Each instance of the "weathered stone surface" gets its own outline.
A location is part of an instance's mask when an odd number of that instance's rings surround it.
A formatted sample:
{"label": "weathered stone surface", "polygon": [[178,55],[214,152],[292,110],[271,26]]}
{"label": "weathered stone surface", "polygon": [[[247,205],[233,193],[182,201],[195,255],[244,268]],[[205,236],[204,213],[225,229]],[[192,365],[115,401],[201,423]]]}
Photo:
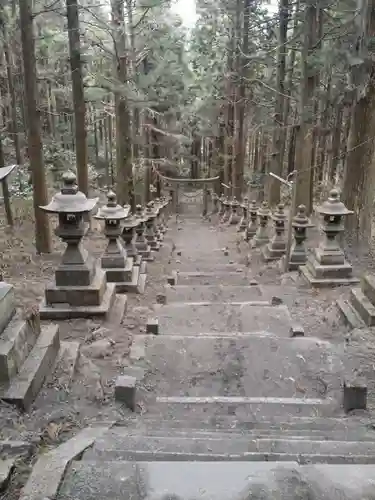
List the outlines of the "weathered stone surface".
{"label": "weathered stone surface", "polygon": [[375,473],[375,465],[362,465],[355,468],[344,465],[300,465],[297,461],[281,462],[175,462],[152,462],[134,463],[124,462],[102,463],[98,461],[74,463],[71,471],[64,481],[57,500],[71,500],[75,498],[82,500],[96,500],[101,497],[114,499],[129,498],[140,500],[145,496],[151,500],[157,500],[170,498],[183,500],[194,499],[210,499],[221,500],[251,498],[266,500],[298,500],[302,499],[331,500],[361,500],[372,497],[374,492],[373,480]]}
{"label": "weathered stone surface", "polygon": [[131,411],[135,411],[136,405],[136,379],[134,376],[126,375],[122,375],[117,378],[115,388],[115,399],[120,402],[125,404]]}
{"label": "weathered stone surface", "polygon": [[80,456],[86,448],[92,445],[95,440],[108,430],[110,426],[96,427],[89,427],[80,432],[73,438],[69,440],[55,449],[41,456],[34,466],[31,474],[26,484],[21,493],[20,500],[40,500],[46,497],[53,499],[56,498],[57,493],[65,472],[71,461]]}
{"label": "weathered stone surface", "polygon": [[44,327],[33,349],[17,375],[11,382],[9,389],[4,394],[2,399],[16,405],[23,410],[27,410],[36,397],[46,377],[50,373],[55,361],[60,345],[58,326],[53,325]]}
{"label": "weathered stone surface", "polygon": [[304,337],[305,334],[304,329],[302,326],[303,325],[294,324],[291,326],[290,333],[291,337],[295,338],[296,337]]}
{"label": "weathered stone surface", "polygon": [[353,329],[361,329],[365,327],[365,324],[361,317],[350,301],[340,298],[336,303],[337,306],[343,320]]}
{"label": "weathered stone surface", "polygon": [[58,380],[60,386],[69,387],[74,376],[77,365],[79,359],[80,351],[80,343],[75,341],[62,341],[60,344],[60,350],[59,350],[55,364],[53,368],[53,376],[55,380]]}
{"label": "weathered stone surface", "polygon": [[224,284],[228,285],[245,286],[249,285],[253,277],[250,273],[242,272],[244,273],[223,271],[209,272],[178,272],[178,285],[220,285]]}
{"label": "weathered stone surface", "polygon": [[222,398],[234,398],[233,404],[240,403],[243,396],[246,405],[246,398],[257,398],[260,403],[267,401],[271,404],[278,404],[278,398],[295,398],[296,402],[302,402],[309,398],[316,398],[324,403],[327,398],[337,399],[336,408],[340,408],[341,392],[341,384],[340,375],[344,377],[344,366],[342,362],[342,353],[332,344],[313,338],[280,338],[268,335],[259,335],[215,337],[193,336],[187,334],[183,336],[170,336],[148,337],[145,356],[147,366],[151,368],[150,375],[145,377],[151,384],[155,371],[159,376],[155,389],[157,398],[180,396],[196,398],[206,398],[214,404]]}
{"label": "weathered stone surface", "polygon": [[221,332],[265,332],[276,333],[280,336],[289,336],[291,320],[287,306],[271,306],[264,302],[240,302],[238,303],[174,303],[163,306],[157,313],[160,334],[188,334],[194,332],[194,334],[206,334]]}
{"label": "weathered stone surface", "polygon": [[363,320],[367,326],[375,326],[375,307],[368,298],[363,292],[361,288],[353,288],[350,293],[350,299],[351,303],[360,316]]}
{"label": "weathered stone surface", "polygon": [[0,460],[0,491],[2,491],[6,488],[11,476],[11,474],[14,468],[15,464],[15,460],[14,458],[12,459]]}

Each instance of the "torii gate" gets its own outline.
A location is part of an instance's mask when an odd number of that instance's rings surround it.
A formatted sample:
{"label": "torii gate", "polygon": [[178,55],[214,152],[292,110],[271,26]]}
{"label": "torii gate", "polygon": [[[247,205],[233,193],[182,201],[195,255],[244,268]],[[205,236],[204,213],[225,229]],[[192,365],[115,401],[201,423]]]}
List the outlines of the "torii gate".
{"label": "torii gate", "polygon": [[221,178],[218,176],[207,178],[197,178],[193,179],[184,177],[185,178],[173,178],[162,175],[159,171],[155,169],[156,173],[163,183],[165,187],[167,183],[169,186],[170,192],[172,199],[172,205],[175,212],[179,211],[178,210],[179,191],[180,185],[194,184],[192,185],[202,186],[203,192],[203,206],[202,215],[206,217],[208,210],[208,198],[209,190],[208,186],[211,186],[211,189]]}

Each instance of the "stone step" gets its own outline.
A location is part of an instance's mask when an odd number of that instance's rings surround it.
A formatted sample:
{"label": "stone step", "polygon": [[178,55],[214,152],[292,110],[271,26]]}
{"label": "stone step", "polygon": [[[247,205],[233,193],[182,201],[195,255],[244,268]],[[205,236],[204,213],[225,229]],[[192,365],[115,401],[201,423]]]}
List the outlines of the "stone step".
{"label": "stone step", "polygon": [[133,500],[152,499],[207,499],[224,500],[242,498],[269,500],[288,500],[317,499],[342,500],[347,497],[353,500],[362,500],[371,496],[375,474],[375,465],[334,465],[330,464],[302,465],[296,462],[188,462],[144,462],[140,463],[122,462],[83,461],[73,463],[60,488],[57,500],[95,500],[99,499],[122,500],[129,497]]}
{"label": "stone step", "polygon": [[7,459],[0,459],[0,492],[3,492],[7,487],[11,478],[12,473],[16,464],[16,459],[14,458],[11,458]]}
{"label": "stone step", "polygon": [[[353,424],[345,428],[337,429],[332,429],[325,431],[322,429],[317,430],[311,429],[305,424],[305,428],[287,428],[277,427],[270,423],[268,428],[259,426],[249,430],[233,429],[216,429],[212,430],[199,428],[172,427],[168,426],[161,427],[154,421],[152,427],[148,421],[142,422],[134,427],[124,426],[117,426],[112,429],[109,435],[103,436],[103,440],[107,440],[108,444],[116,441],[120,441],[126,438],[131,437],[135,438],[142,437],[162,439],[164,438],[173,439],[235,439],[242,439],[245,437],[250,440],[257,439],[276,439],[326,441],[375,441],[375,431],[370,429],[365,426],[355,427]],[[181,425],[185,422],[180,422]]]}
{"label": "stone step", "polygon": [[40,332],[34,329],[18,315],[16,315],[11,320],[3,332],[0,337],[0,381],[8,384],[11,379],[20,369],[35,343]]}
{"label": "stone step", "polygon": [[16,312],[15,307],[15,300],[14,287],[11,285],[3,281],[0,281],[0,333],[4,330]]}
{"label": "stone step", "polygon": [[352,304],[354,308],[363,320],[367,326],[375,326],[375,307],[370,301],[360,288],[352,288],[350,294],[350,299]]}
{"label": "stone step", "polygon": [[278,417],[271,416],[268,420],[256,417],[251,419],[247,418],[239,420],[235,416],[224,414],[214,417],[207,415],[203,418],[196,418],[186,415],[179,419],[166,417],[160,420],[160,416],[146,413],[142,416],[142,422],[136,421],[128,430],[135,429],[139,423],[140,431],[145,430],[149,432],[156,430],[165,434],[169,432],[175,432],[183,429],[183,432],[212,432],[232,434],[252,432],[256,434],[272,433],[276,435],[286,433],[291,436],[305,435],[305,433],[327,436],[331,436],[335,433],[347,436],[359,433],[372,439],[375,434],[375,428],[370,418],[366,417],[319,417],[315,416],[309,417],[298,416]]}
{"label": "stone step", "polygon": [[262,397],[220,396],[205,397],[159,396],[156,400],[155,405],[150,407],[150,411],[161,419],[177,418],[177,420],[186,418],[187,413],[194,419],[216,418],[225,415],[232,415],[238,420],[255,419],[268,421],[274,417],[286,419],[291,416],[311,417],[315,416],[320,417],[336,415],[340,413],[340,405],[338,401],[332,399],[304,398],[298,397],[292,398]]}
{"label": "stone step", "polygon": [[180,285],[219,285],[223,284],[230,285],[249,286],[254,276],[248,271],[247,273],[239,272],[222,271],[218,270],[217,272],[179,272],[177,284]]}
{"label": "stone step", "polygon": [[366,456],[370,463],[375,463],[375,441],[343,441],[300,439],[252,438],[246,435],[241,436],[219,437],[214,436],[206,437],[191,435],[186,437],[178,436],[159,437],[138,435],[138,436],[121,435],[117,432],[109,432],[94,442],[93,449],[86,454],[87,459],[97,458],[105,461],[124,460],[138,460],[142,461],[165,460],[245,460],[267,460],[267,456],[272,460],[298,460],[301,455],[312,456],[315,463],[345,463],[347,458],[351,456],[361,457]]}
{"label": "stone step", "polygon": [[43,326],[40,335],[36,343],[19,372],[11,382],[2,399],[9,403],[14,404],[22,410],[27,410],[35,399],[47,376],[51,371],[60,347],[59,332],[58,326],[54,325]]}
{"label": "stone step", "polygon": [[350,301],[340,298],[336,303],[339,312],[345,323],[349,325],[353,329],[357,328],[358,329],[364,328],[365,324],[361,317]]}
{"label": "stone step", "polygon": [[177,284],[176,286],[165,285],[165,291],[167,303],[176,302],[222,302],[257,301],[263,300],[262,293],[258,285],[246,286],[216,285],[209,285],[205,286],[195,285],[190,286]]}
{"label": "stone step", "polygon": [[[294,398],[298,402],[304,401],[308,398],[318,399],[319,402],[329,398],[341,400],[341,381],[344,377],[343,348],[315,338],[280,338],[273,336],[254,334],[250,336],[196,336],[144,336],[144,364],[147,370],[145,382],[152,385],[158,400],[165,395],[181,398],[206,398],[214,404],[216,398],[228,397],[247,398],[261,398],[262,402],[274,399],[282,401],[286,398]],[[154,374],[158,373],[157,382]]]}
{"label": "stone step", "polygon": [[316,465],[306,466],[295,463],[248,463],[242,462],[212,463],[178,463],[174,462],[134,464],[132,470],[129,462],[109,463],[98,463],[93,462],[74,465],[74,474],[65,482],[59,499],[78,498],[82,500],[92,500],[105,497],[114,500],[125,498],[140,499],[145,497],[150,498],[202,498],[222,500],[230,498],[242,498],[246,492],[246,498],[269,500],[281,499],[296,500],[303,498],[324,499],[328,490],[330,500],[340,500],[347,498],[354,500],[362,500],[372,488],[372,478],[375,468],[370,465],[361,466],[356,469],[343,465]]}
{"label": "stone step", "polygon": [[289,336],[292,323],[288,309],[285,305],[275,306],[267,305],[263,302],[243,302],[222,304],[205,302],[207,303],[174,303],[156,308],[155,315],[159,322],[159,334],[185,334],[202,332],[202,334],[220,332],[267,332],[276,334],[280,336]]}

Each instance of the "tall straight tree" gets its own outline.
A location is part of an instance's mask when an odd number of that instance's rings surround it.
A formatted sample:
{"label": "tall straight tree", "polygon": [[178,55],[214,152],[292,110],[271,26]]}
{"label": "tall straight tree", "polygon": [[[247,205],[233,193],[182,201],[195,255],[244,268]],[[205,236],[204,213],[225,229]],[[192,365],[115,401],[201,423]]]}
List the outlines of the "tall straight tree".
{"label": "tall straight tree", "polygon": [[76,156],[77,176],[79,189],[87,195],[88,193],[87,138],[87,133],[85,119],[86,111],[82,72],[82,65],[80,45],[80,35],[78,5],[77,0],[66,0],[70,61],[72,84],[73,102],[75,121],[75,142]]}
{"label": "tall straight tree", "polygon": [[51,251],[51,234],[48,216],[39,207],[48,204],[48,199],[41,136],[41,127],[38,109],[35,48],[35,41],[33,31],[33,17],[31,5],[31,0],[19,0],[20,23],[24,76],[24,80],[28,144],[28,150],[33,188],[33,200],[35,216],[35,227],[36,249],[38,253],[47,253]]}

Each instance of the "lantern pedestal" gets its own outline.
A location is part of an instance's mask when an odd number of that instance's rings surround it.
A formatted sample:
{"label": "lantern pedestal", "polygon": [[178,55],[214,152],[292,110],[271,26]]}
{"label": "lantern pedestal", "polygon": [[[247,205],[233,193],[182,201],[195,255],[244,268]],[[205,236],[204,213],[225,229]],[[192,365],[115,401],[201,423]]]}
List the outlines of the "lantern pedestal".
{"label": "lantern pedestal", "polygon": [[275,234],[269,243],[264,249],[262,253],[265,261],[269,262],[281,259],[284,255],[286,251],[285,228],[286,217],[283,204],[279,204],[277,209],[272,218],[274,222]]}
{"label": "lantern pedestal", "polygon": [[120,291],[132,293],[143,293],[145,288],[147,278],[146,269],[147,263],[142,260],[142,256],[138,252],[134,243],[134,229],[136,226],[137,222],[134,217],[129,217],[125,221],[121,237],[122,237],[124,249],[127,254],[129,260],[131,259],[132,263],[131,278],[128,282],[122,283],[120,288],[119,283],[117,290]]}
{"label": "lantern pedestal", "polygon": [[228,220],[228,224],[231,225],[235,225],[239,224],[240,220],[240,216],[238,212],[239,207],[240,205],[235,196],[232,201],[230,206],[231,208],[231,212]]}
{"label": "lantern pedestal", "polygon": [[323,220],[322,229],[325,235],[323,240],[319,246],[308,259],[306,265],[299,268],[302,274],[312,286],[319,287],[344,285],[358,283],[358,279],[352,276],[352,266],[345,258],[344,254],[337,241],[337,235],[344,230],[343,220],[345,216],[351,213],[340,200],[339,192],[335,189],[330,192],[328,200],[322,206],[318,208],[318,212],[323,216]]}
{"label": "lantern pedestal", "polygon": [[267,202],[263,202],[261,206],[258,211],[257,215],[259,220],[259,224],[255,235],[252,240],[251,245],[254,247],[259,247],[269,243],[268,224],[269,218],[271,214],[268,206]]}
{"label": "lantern pedestal", "polygon": [[136,234],[135,242],[135,246],[142,259],[148,262],[151,262],[155,259],[151,252],[151,248],[145,236],[145,225],[147,218],[145,216],[141,206],[137,205],[136,209],[136,213],[137,223],[135,230]]}

